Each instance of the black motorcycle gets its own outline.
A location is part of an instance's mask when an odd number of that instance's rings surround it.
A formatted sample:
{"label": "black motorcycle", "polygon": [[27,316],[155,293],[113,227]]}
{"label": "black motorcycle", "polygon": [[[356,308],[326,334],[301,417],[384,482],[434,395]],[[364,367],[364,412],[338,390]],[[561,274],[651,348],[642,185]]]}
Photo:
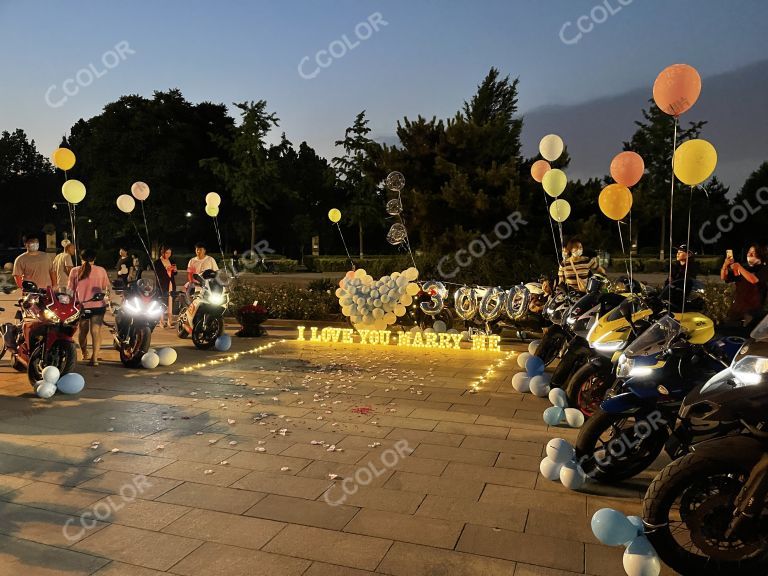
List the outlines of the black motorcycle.
{"label": "black motorcycle", "polygon": [[740,433],[707,441],[696,445],[691,453],[669,464],[656,477],[648,489],[643,502],[643,516],[647,536],[663,561],[680,574],[702,576],[730,574],[745,576],[763,576],[768,573],[768,433],[768,320],[763,320],[751,334],[751,339],[744,344],[730,367],[719,373],[685,399],[680,411],[681,418],[712,422],[733,421],[740,423]]}
{"label": "black motorcycle", "polygon": [[131,368],[140,366],[142,358],[150,348],[152,332],[163,317],[165,310],[165,305],[159,301],[153,284],[150,280],[140,279],[126,285],[121,279],[113,281],[113,288],[118,292],[122,291],[123,301],[121,305],[112,304],[112,309],[115,319],[115,326],[106,325],[112,330],[114,346],[119,353],[120,359],[124,366]]}

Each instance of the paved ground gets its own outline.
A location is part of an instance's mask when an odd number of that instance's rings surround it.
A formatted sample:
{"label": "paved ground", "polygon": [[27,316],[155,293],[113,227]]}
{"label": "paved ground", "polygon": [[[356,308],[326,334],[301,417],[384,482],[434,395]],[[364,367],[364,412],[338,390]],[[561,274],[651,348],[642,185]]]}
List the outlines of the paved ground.
{"label": "paved ground", "polygon": [[[515,357],[469,352],[350,346],[279,341],[294,335],[274,328],[269,339],[234,339],[233,353],[273,342],[271,349],[182,373],[181,368],[227,356],[216,352],[199,352],[167,330],[156,331],[156,345],[174,344],[180,354],[178,364],[163,371],[126,370],[116,363],[115,351],[106,350],[101,367],[78,367],[88,385],[79,397],[56,396],[49,402],[32,397],[26,376],[13,372],[5,359],[0,368],[0,575],[151,576],[165,573],[190,576],[303,575],[360,576],[373,573],[401,576],[440,575],[570,576],[574,574],[623,575],[621,550],[600,546],[590,534],[589,519],[595,510],[608,505],[637,514],[646,479],[617,488],[593,486],[578,494],[542,479],[537,472],[544,444],[555,435],[575,439],[573,429],[547,429],[540,416],[548,401],[515,393],[510,385]],[[474,395],[467,389],[491,368],[495,368]]]}

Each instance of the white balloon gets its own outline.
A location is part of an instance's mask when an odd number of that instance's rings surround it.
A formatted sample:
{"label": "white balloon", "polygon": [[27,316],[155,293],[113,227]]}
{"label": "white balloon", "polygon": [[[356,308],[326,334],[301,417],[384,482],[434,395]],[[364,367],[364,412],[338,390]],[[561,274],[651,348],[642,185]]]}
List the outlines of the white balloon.
{"label": "white balloon", "polygon": [[205,199],[206,205],[210,205],[212,206],[219,207],[221,203],[221,198],[219,194],[215,192],[211,192],[206,195]]}
{"label": "white balloon", "polygon": [[56,384],[60,377],[60,373],[59,369],[55,366],[50,365],[43,368],[41,375],[44,382],[52,384]]}
{"label": "white balloon", "polygon": [[565,408],[565,414],[566,420],[569,425],[574,428],[580,428],[584,424],[585,420],[584,414],[578,409],[574,408]]}
{"label": "white balloon", "polygon": [[46,399],[50,398],[56,393],[57,389],[56,384],[43,380],[37,382],[35,389],[36,395],[41,398]]}
{"label": "white balloon", "polygon": [[174,348],[169,347],[165,347],[160,349],[157,353],[159,360],[159,365],[164,366],[169,366],[175,363],[177,359],[177,353]]}
{"label": "white balloon", "polygon": [[541,461],[540,466],[540,471],[542,475],[547,479],[551,481],[556,481],[560,479],[560,471],[563,465],[555,462],[548,457],[546,457]]}
{"label": "white balloon", "polygon": [[549,382],[540,375],[531,377],[529,384],[531,393],[539,397],[545,397],[549,395],[550,389]]}
{"label": "white balloon", "polygon": [[157,353],[151,351],[146,353],[142,356],[141,363],[144,368],[149,369],[154,369],[159,365],[160,359]]}
{"label": "white balloon", "polygon": [[446,332],[447,328],[447,326],[445,322],[441,320],[436,320],[433,324],[433,328],[436,333],[442,333]]}
{"label": "white balloon", "polygon": [[548,397],[553,406],[564,408],[568,407],[567,406],[567,396],[565,392],[562,388],[554,388],[550,390]]}
{"label": "white balloon", "polygon": [[561,155],[564,149],[564,144],[562,139],[556,134],[548,134],[541,139],[539,146],[539,152],[544,159],[551,162],[558,159]]}
{"label": "white balloon", "polygon": [[123,194],[117,197],[116,204],[119,210],[125,213],[130,213],[134,210],[135,206],[135,201],[133,197],[127,194]]}
{"label": "white balloon", "polygon": [[525,393],[529,392],[529,378],[525,372],[519,372],[514,374],[512,378],[512,385],[516,392]]}
{"label": "white balloon", "polygon": [[541,341],[542,340],[533,340],[533,341],[529,343],[528,350],[528,352],[532,355],[536,355],[536,351]]}
{"label": "white balloon", "polygon": [[572,460],[575,454],[575,451],[572,445],[564,439],[560,438],[554,438],[547,443],[546,450],[547,456],[555,462],[563,464]]}
{"label": "white balloon", "polygon": [[527,361],[532,355],[526,352],[524,352],[518,356],[517,361],[518,365],[520,368],[525,370]]}
{"label": "white balloon", "polygon": [[661,571],[661,564],[658,556],[652,545],[645,536],[639,536],[630,543],[625,551],[623,558],[623,564],[625,571],[628,576],[658,576]]}
{"label": "white balloon", "polygon": [[585,483],[587,478],[580,466],[574,462],[568,462],[562,465],[560,472],[560,479],[563,486],[571,490],[579,490]]}

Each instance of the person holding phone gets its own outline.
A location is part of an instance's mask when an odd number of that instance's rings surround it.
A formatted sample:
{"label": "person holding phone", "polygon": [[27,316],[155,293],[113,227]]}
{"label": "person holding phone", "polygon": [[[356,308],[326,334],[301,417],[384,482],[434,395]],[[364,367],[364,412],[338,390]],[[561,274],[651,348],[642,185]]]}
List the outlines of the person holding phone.
{"label": "person holding phone", "polygon": [[757,244],[753,244],[748,247],[745,264],[734,261],[733,250],[727,250],[720,276],[723,281],[735,284],[734,298],[726,316],[726,323],[732,327],[741,326],[747,330],[764,316],[762,311],[768,289],[768,268],[766,264],[768,257],[764,246]]}
{"label": "person holding phone", "polygon": [[173,313],[171,293],[176,291],[176,279],[177,269],[176,264],[172,258],[172,249],[167,246],[161,246],[158,259],[154,263],[154,269],[158,279],[158,288],[160,300],[168,304],[167,311],[166,326],[170,328],[172,325]]}

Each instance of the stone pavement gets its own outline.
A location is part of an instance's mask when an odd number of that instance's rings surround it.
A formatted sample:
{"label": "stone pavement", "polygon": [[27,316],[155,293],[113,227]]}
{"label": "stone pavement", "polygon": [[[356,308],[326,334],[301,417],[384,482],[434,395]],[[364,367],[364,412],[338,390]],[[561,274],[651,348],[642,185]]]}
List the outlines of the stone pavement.
{"label": "stone pavement", "polygon": [[537,470],[546,442],[555,435],[575,440],[574,429],[547,429],[540,416],[548,401],[516,393],[511,386],[514,357],[492,371],[475,394],[468,390],[503,354],[432,350],[235,338],[232,352],[274,342],[269,350],[186,372],[180,368],[226,356],[215,352],[200,352],[168,330],[156,330],[155,345],[175,345],[180,359],[174,367],[149,371],[124,369],[108,348],[99,368],[79,367],[88,384],[80,397],[55,396],[50,402],[32,397],[25,375],[13,372],[5,359],[0,368],[0,575],[196,576],[451,575],[559,576],[623,574],[622,550],[603,547],[590,534],[589,517],[604,505],[637,514],[648,477],[613,488],[591,485],[578,494],[541,478]]}

